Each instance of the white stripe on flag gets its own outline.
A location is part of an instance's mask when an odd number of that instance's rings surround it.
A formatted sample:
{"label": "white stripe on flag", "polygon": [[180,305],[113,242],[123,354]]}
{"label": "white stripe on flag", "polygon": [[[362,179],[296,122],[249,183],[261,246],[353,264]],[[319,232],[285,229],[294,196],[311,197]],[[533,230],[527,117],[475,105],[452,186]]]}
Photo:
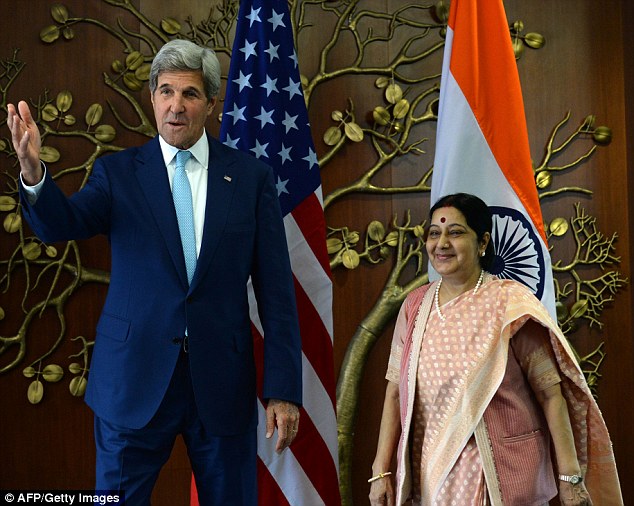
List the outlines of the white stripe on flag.
{"label": "white stripe on flag", "polygon": [[290,212],[284,219],[286,233],[289,252],[293,274],[303,288],[318,313],[328,332],[332,344],[333,333],[332,309],[331,305],[332,297],[332,286],[330,278],[324,270],[308,244],[305,240],[302,231]]}
{"label": "white stripe on flag", "polygon": [[328,448],[338,473],[338,445],[336,415],[330,398],[322,383],[310,362],[303,353],[302,357],[303,379],[303,393],[304,403],[303,407]]}

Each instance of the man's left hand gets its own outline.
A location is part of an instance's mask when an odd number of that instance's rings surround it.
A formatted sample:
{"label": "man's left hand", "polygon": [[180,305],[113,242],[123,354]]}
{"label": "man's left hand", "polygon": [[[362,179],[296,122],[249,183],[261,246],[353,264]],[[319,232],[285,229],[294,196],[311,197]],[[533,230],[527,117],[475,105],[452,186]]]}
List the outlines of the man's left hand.
{"label": "man's left hand", "polygon": [[270,399],[266,409],[266,439],[272,438],[276,426],[278,430],[278,438],[275,450],[280,453],[291,444],[297,435],[299,420],[299,408],[291,402],[274,399]]}

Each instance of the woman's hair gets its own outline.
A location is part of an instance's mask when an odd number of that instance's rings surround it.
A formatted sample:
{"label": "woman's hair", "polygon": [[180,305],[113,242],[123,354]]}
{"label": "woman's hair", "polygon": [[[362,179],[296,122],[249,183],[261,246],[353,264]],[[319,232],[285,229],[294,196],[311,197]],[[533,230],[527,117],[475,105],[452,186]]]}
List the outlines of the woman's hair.
{"label": "woman's hair", "polygon": [[[487,205],[477,196],[465,193],[457,193],[444,196],[437,201],[431,208],[429,214],[430,220],[436,210],[445,207],[454,207],[463,214],[469,227],[475,231],[478,241],[482,241],[486,232],[492,235],[492,215]],[[485,250],[485,255],[479,258],[480,264],[483,269],[488,270],[493,264],[495,255],[492,238],[490,239]]]}
{"label": "woman's hair", "polygon": [[194,71],[201,71],[206,95],[208,101],[219,94],[221,83],[221,73],[219,61],[214,51],[208,48],[199,46],[188,40],[175,39],[162,46],[152,62],[149,79],[149,87],[153,95],[157,87],[159,74],[163,72]]}

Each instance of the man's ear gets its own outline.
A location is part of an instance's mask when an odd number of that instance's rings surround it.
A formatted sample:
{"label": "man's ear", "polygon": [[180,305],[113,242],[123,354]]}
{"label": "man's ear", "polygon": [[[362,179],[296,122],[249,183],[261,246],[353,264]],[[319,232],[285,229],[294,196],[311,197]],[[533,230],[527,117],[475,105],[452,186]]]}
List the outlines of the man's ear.
{"label": "man's ear", "polygon": [[217,97],[214,96],[209,100],[207,108],[208,111],[207,114],[210,115],[215,107],[217,103]]}

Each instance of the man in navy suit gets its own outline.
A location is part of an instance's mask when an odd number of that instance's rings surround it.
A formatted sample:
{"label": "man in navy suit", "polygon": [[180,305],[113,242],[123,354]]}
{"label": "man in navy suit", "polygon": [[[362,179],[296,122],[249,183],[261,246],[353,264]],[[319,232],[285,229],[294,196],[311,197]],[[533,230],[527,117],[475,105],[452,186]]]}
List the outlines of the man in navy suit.
{"label": "man in navy suit", "polygon": [[[220,67],[214,51],[176,39],[163,46],[154,59],[150,77],[151,98],[159,135],[144,145],[97,159],[85,187],[68,198],[62,193],[40,160],[41,137],[26,102],[8,106],[8,123],[20,165],[23,212],[35,233],[45,242],[81,239],[104,233],[111,243],[112,268],[109,290],[97,327],[85,400],[94,411],[97,454],[96,490],[124,490],[127,505],[147,505],[160,470],[170,455],[176,435],[183,435],[195,477],[201,505],[257,505],[256,466],[256,429],[258,417],[255,368],[247,283],[252,283],[264,336],[264,368],[263,397],[267,399],[265,435],[270,439],[277,427],[276,451],[280,452],[292,443],[298,428],[301,399],[301,350],[291,268],[272,169],[256,159],[224,145],[206,133],[205,123],[214,109],[220,87]],[[187,149],[184,166],[191,193],[190,213],[193,217],[191,244],[182,235],[172,193],[176,171],[176,154]],[[196,248],[189,280],[186,263],[193,259],[183,249]]]}

